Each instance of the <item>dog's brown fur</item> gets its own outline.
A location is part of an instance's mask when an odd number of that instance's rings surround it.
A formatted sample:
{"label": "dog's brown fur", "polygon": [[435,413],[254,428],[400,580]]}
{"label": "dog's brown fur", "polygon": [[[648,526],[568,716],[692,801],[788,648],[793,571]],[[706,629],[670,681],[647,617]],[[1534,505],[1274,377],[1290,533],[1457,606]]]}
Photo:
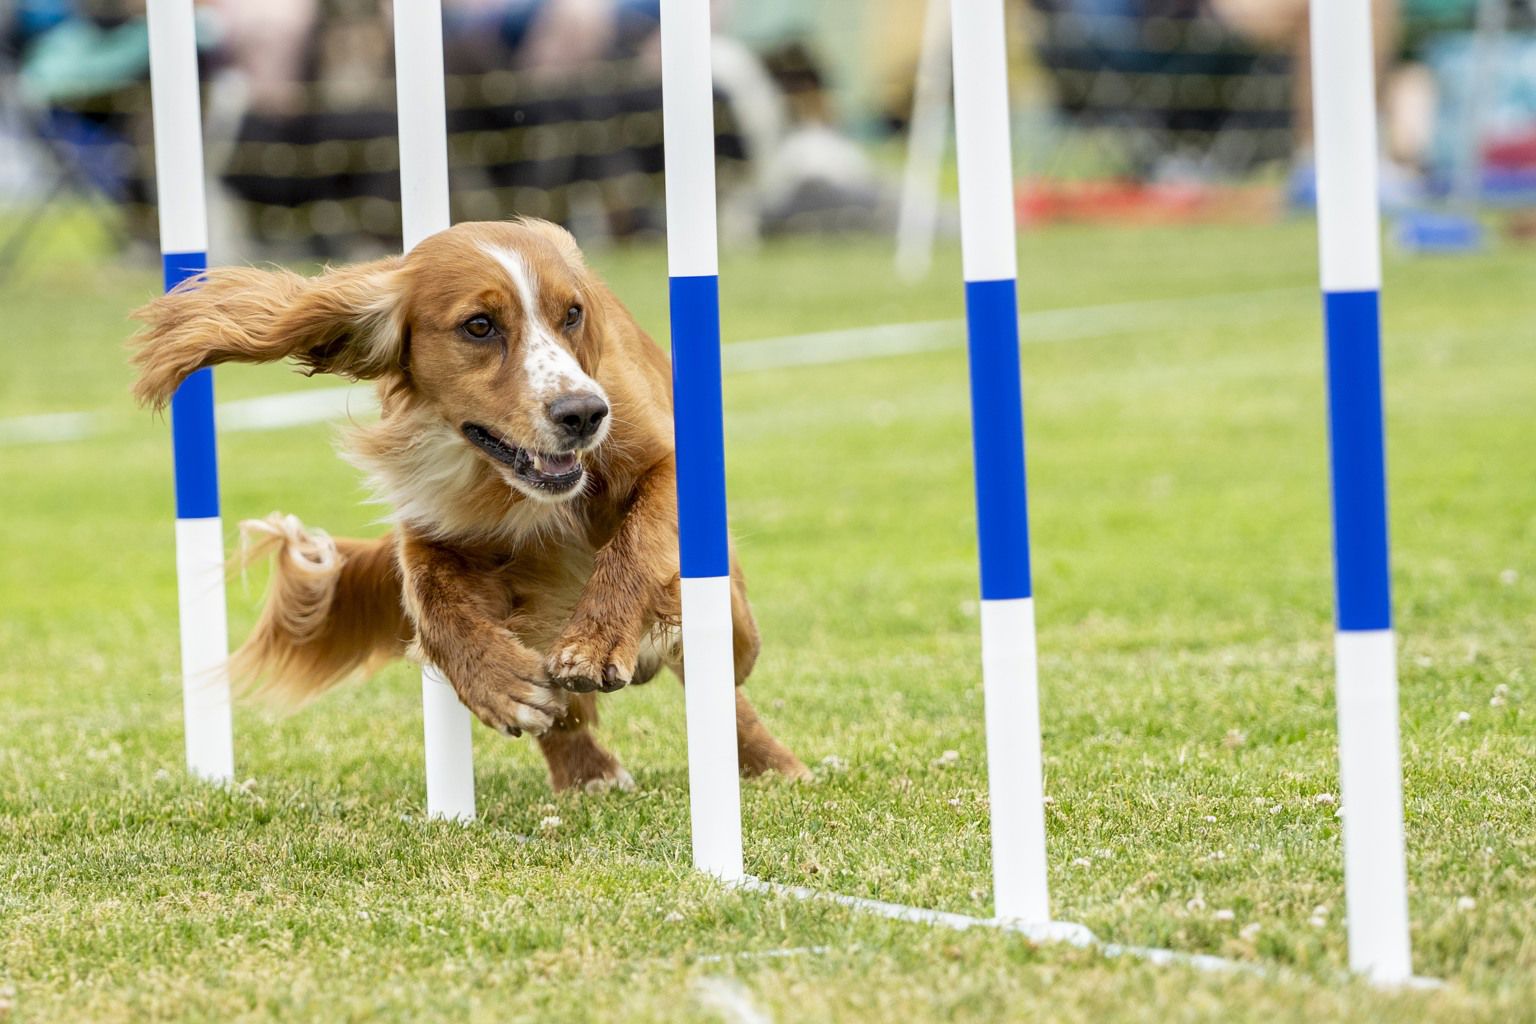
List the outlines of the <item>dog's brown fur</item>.
{"label": "dog's brown fur", "polygon": [[[231,660],[232,674],[298,700],[407,651],[438,666],[479,719],[506,734],[536,733],[557,789],[630,784],[627,773],[590,733],[597,712],[591,690],[645,682],[666,664],[680,675],[676,496],[669,367],[665,356],[590,269],[567,232],[543,221],[464,224],[423,241],[409,254],[305,278],[283,270],[219,269],[139,310],[136,397],[159,409],[189,373],[217,363],[292,360],[308,371],[378,381],[383,414],[377,423],[352,428],[346,450],[394,512],[395,532],[377,540],[333,539],[283,515],[244,525],[255,556],[275,554],[272,585],[260,623]],[[503,442],[530,452],[550,452],[549,389],[577,379],[604,393],[611,411],[604,432],[577,455],[586,475],[574,494],[551,498],[465,437],[463,424],[488,424]],[[769,733],[737,689],[738,743],[742,772],[806,776],[804,765]],[[749,675],[761,644],[734,556],[732,585],[737,684]],[[496,323],[497,338],[476,341],[464,326],[482,314]]]}

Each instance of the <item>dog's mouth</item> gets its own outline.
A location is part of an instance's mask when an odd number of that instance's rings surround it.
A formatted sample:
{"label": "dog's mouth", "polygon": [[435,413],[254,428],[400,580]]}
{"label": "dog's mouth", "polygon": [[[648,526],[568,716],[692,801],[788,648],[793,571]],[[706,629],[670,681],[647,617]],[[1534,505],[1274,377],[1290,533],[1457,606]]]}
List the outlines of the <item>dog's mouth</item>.
{"label": "dog's mouth", "polygon": [[540,492],[552,495],[563,495],[575,490],[582,482],[585,472],[575,452],[552,454],[533,451],[513,444],[489,429],[479,424],[466,422],[461,427],[462,432],[469,441],[497,462],[510,468],[518,481]]}

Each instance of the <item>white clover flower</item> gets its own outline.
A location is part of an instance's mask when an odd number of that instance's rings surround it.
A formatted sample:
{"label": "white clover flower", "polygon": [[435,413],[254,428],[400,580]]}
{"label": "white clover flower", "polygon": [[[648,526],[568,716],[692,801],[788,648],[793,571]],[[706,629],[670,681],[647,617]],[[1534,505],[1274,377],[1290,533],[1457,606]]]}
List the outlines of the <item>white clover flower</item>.
{"label": "white clover flower", "polygon": [[958,751],[951,749],[945,751],[937,758],[930,762],[930,767],[948,767],[957,763],[961,756]]}
{"label": "white clover flower", "polygon": [[1213,921],[1228,922],[1235,920],[1235,912],[1229,908],[1222,908],[1213,912],[1212,917]]}

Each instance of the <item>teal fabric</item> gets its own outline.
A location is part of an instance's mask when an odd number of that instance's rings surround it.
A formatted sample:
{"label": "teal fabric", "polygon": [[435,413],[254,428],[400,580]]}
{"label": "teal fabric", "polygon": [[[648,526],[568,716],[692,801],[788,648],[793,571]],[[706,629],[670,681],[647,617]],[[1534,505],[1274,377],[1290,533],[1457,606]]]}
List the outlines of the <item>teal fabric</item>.
{"label": "teal fabric", "polygon": [[1416,28],[1422,23],[1438,27],[1448,25],[1469,24],[1475,16],[1477,0],[1402,0],[1402,15],[1411,28]]}
{"label": "teal fabric", "polygon": [[143,21],[131,21],[113,28],[102,28],[89,21],[76,19],[61,24],[39,37],[29,50],[22,68],[22,90],[27,99],[37,104],[53,104],[101,95],[143,78],[147,73],[149,57],[147,29]]}

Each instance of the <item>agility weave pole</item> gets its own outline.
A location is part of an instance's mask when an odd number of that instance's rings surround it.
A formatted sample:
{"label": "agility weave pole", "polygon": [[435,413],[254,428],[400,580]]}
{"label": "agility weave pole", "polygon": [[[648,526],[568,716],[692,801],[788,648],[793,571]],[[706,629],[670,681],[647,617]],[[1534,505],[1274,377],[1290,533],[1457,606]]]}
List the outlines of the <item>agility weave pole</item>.
{"label": "agility weave pole", "polygon": [[[1255,969],[1216,957],[1104,943],[1083,926],[1050,920],[1047,884],[1037,666],[1025,479],[1005,27],[1002,0],[954,0],[951,11],[956,123],[981,579],[982,650],[995,917],[982,919],[779,884],[744,875],[739,786],[732,737],[729,560],[725,487],[708,0],[662,0],[662,34],[668,237],[683,604],[690,796],[695,867],[746,890],[839,905],[878,916],[960,930],[988,927],[1139,959],[1212,971]],[[1326,301],[1339,624],[1337,669],[1350,969],[1384,986],[1414,983],[1409,960],[1394,653],[1388,584],[1378,302],[1380,268],[1369,0],[1331,0],[1313,5],[1322,269]]]}
{"label": "agility weave pole", "polygon": [[[411,0],[394,5],[394,19],[403,248],[408,252],[424,238],[451,227],[441,0]],[[471,715],[445,677],[432,665],[424,665],[422,673],[423,721],[427,816],[468,822],[476,817]]]}
{"label": "agility weave pole", "polygon": [[1370,0],[1316,0],[1310,5],[1320,262],[1326,329],[1336,597],[1336,678],[1349,960],[1351,969],[1384,984],[1404,983],[1412,977],[1406,880],[1395,639],[1392,624],[1386,497],[1379,290],[1381,285],[1377,130]]}
{"label": "agility weave pole", "polygon": [[982,662],[993,866],[994,911],[997,917],[1039,924],[1049,922],[1036,638],[1029,545],[1018,325],[1016,247],[1005,25],[1003,0],[954,0],[951,5],[955,113],[980,565]]}
{"label": "agility weave pole", "polygon": [[[231,697],[225,664],[229,651],[214,412],[212,368],[203,368],[186,379],[172,397],[171,410],[175,489],[177,578],[186,762],[192,776],[226,784],[234,778]],[[196,41],[192,0],[149,0],[147,10],[160,242],[166,292],[207,269],[207,231]]]}
{"label": "agility weave pole", "polygon": [[678,505],[688,771],[693,858],[696,869],[733,883],[744,879],[739,772],[735,739],[734,674],[725,470],[715,177],[715,146],[709,0],[661,0],[665,184]]}

